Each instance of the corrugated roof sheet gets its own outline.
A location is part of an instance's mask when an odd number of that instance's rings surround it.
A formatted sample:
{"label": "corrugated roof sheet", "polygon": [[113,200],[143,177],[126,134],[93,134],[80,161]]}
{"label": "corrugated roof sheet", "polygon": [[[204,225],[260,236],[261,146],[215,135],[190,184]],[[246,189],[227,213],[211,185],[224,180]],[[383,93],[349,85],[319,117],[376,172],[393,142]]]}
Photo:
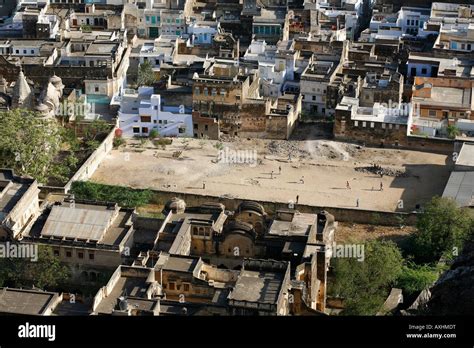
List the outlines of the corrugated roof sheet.
{"label": "corrugated roof sheet", "polygon": [[93,241],[100,241],[113,218],[115,211],[113,210],[93,210],[78,208],[74,208],[62,206],[54,206],[44,226],[41,234],[44,236],[50,236],[83,239]]}

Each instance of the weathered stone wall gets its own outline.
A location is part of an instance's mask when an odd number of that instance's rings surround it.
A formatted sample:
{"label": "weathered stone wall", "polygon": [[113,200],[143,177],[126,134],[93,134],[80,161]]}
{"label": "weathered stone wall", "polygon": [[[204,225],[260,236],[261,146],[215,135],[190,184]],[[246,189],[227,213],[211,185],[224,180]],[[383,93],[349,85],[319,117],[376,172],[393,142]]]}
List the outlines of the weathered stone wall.
{"label": "weathered stone wall", "polygon": [[[41,86],[45,85],[49,80],[49,78],[55,74],[60,77],[65,85],[70,88],[74,87],[82,89],[83,81],[87,79],[95,80],[100,79],[112,78],[112,73],[111,69],[100,67],[80,67],[58,66],[26,65],[26,64],[22,66],[26,77],[32,80],[36,85]],[[12,64],[8,62],[2,57],[0,60],[0,74],[8,81],[16,81],[21,67]]]}
{"label": "weathered stone wall", "polygon": [[113,148],[113,142],[115,135],[115,131],[116,127],[115,126],[106,138],[79,169],[64,187],[66,194],[70,189],[73,181],[84,181],[90,179],[103,160],[107,155]]}
{"label": "weathered stone wall", "polygon": [[342,116],[336,112],[336,116],[334,126],[334,137],[338,140],[359,142],[368,145],[380,146],[382,143],[386,146],[397,146],[397,144],[404,147],[408,146],[407,137],[407,125],[398,125],[398,130],[396,125],[392,125],[392,129],[390,129],[389,125],[385,123],[385,129],[383,129],[381,123],[374,123],[374,128],[370,128],[371,122],[366,121],[366,127],[363,127],[362,121],[358,121],[358,126],[355,126],[353,121],[347,116]]}
{"label": "weathered stone wall", "polygon": [[[362,223],[392,226],[399,226],[401,217],[406,225],[413,225],[416,220],[416,213],[395,212],[381,211],[375,211],[352,208],[346,208],[308,205],[298,204],[294,208],[303,213],[309,213],[316,214],[324,210],[335,216],[335,220],[343,222]],[[154,190],[154,201],[164,204],[173,197],[178,197],[184,200],[188,207],[193,206],[198,206],[204,203],[213,202],[218,202],[224,204],[227,210],[236,210],[240,203],[248,200],[237,198],[231,198],[185,193],[176,193],[164,191]],[[259,200],[257,202],[261,204],[271,217],[277,210],[289,208],[288,203],[282,202],[276,202]]]}
{"label": "weathered stone wall", "polygon": [[193,134],[195,138],[207,138],[213,140],[219,140],[219,123],[214,118],[210,117],[205,117],[201,116],[200,112],[193,111],[192,115],[193,125]]}

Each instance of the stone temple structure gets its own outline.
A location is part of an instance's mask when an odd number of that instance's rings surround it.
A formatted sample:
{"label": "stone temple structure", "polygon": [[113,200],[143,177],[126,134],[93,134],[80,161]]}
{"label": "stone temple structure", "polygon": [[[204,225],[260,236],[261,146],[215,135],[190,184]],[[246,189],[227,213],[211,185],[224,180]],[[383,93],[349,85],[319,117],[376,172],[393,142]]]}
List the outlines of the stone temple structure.
{"label": "stone temple structure", "polygon": [[[34,88],[28,81],[22,70],[20,72],[12,90],[8,93],[7,88],[7,84],[4,79],[0,79],[0,92],[4,92],[6,95],[11,94],[11,108],[22,108],[37,111],[42,118],[51,118],[55,117],[58,110],[60,110],[61,101],[63,97],[64,86],[60,77],[53,75],[49,80],[46,86],[42,88],[38,98],[35,97]],[[7,104],[8,100],[5,100],[2,104]]]}

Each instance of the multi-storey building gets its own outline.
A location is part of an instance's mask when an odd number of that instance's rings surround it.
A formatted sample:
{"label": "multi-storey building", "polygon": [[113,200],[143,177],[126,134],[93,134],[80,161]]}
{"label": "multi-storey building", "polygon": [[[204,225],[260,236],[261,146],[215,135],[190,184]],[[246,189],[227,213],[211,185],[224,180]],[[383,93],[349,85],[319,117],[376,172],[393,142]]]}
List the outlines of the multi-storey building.
{"label": "multi-storey building", "polygon": [[157,131],[158,135],[166,137],[174,137],[178,136],[185,137],[193,137],[193,129],[191,109],[183,105],[179,106],[167,106],[161,96],[154,94],[153,87],[140,87],[137,91],[125,89],[121,97],[119,116],[119,126],[125,137],[138,136],[148,136],[153,130]]}

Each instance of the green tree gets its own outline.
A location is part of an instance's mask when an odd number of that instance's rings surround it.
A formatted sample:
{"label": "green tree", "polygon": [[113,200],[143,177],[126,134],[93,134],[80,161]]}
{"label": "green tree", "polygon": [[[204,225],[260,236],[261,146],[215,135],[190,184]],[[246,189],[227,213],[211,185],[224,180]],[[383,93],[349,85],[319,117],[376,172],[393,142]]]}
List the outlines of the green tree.
{"label": "green tree", "polygon": [[138,72],[138,78],[137,80],[138,86],[152,86],[156,79],[151,63],[147,60],[144,63],[140,64],[140,66]]}
{"label": "green tree", "polygon": [[402,271],[403,259],[400,251],[394,242],[389,241],[369,241],[364,244],[364,261],[359,261],[354,258],[335,258],[333,263],[334,275],[334,279],[330,284],[329,293],[333,296],[338,296],[344,298],[345,307],[342,314],[347,315],[373,315],[378,311],[389,293],[390,288],[394,283]]}
{"label": "green tree", "polygon": [[56,120],[46,120],[39,117],[33,112],[22,109],[11,110],[0,112],[0,167],[13,168],[17,174],[31,176],[42,182],[46,182],[49,176],[48,172],[54,163],[54,159],[58,154],[61,148],[62,141],[62,132]]}
{"label": "green tree", "polygon": [[402,289],[405,295],[411,296],[416,294],[421,291],[435,282],[438,277],[438,271],[435,267],[428,265],[418,265],[412,262],[408,262],[407,264],[403,266],[402,271],[397,281],[396,286]]}
{"label": "green tree", "polygon": [[447,128],[448,138],[453,139],[457,138],[455,137],[459,135],[460,135],[460,131],[458,127],[454,125],[448,125]]}
{"label": "green tree", "polygon": [[36,261],[29,259],[21,258],[8,258],[0,259],[0,286],[21,287],[30,287],[34,286],[42,289],[54,287],[66,281],[70,274],[68,267],[61,264],[59,260],[53,253],[52,249],[48,246],[40,245],[38,248],[38,257]]}
{"label": "green tree", "polygon": [[430,262],[438,260],[444,253],[451,254],[453,250],[460,250],[464,242],[472,233],[473,221],[471,213],[466,209],[460,208],[453,199],[434,197],[426,206],[423,211],[418,217],[416,226],[417,230],[413,238],[413,244],[415,256],[418,261]]}
{"label": "green tree", "polygon": [[149,138],[153,140],[154,139],[156,139],[159,135],[158,131],[156,129],[152,129],[149,134]]}
{"label": "green tree", "polygon": [[87,126],[84,131],[84,137],[83,141],[86,145],[87,149],[93,151],[99,147],[101,138],[102,137],[106,136],[111,129],[111,127],[106,121],[102,120],[95,120]]}
{"label": "green tree", "polygon": [[224,149],[224,144],[220,142],[216,142],[218,143],[214,144],[214,146],[218,151],[219,149],[219,151]]}

